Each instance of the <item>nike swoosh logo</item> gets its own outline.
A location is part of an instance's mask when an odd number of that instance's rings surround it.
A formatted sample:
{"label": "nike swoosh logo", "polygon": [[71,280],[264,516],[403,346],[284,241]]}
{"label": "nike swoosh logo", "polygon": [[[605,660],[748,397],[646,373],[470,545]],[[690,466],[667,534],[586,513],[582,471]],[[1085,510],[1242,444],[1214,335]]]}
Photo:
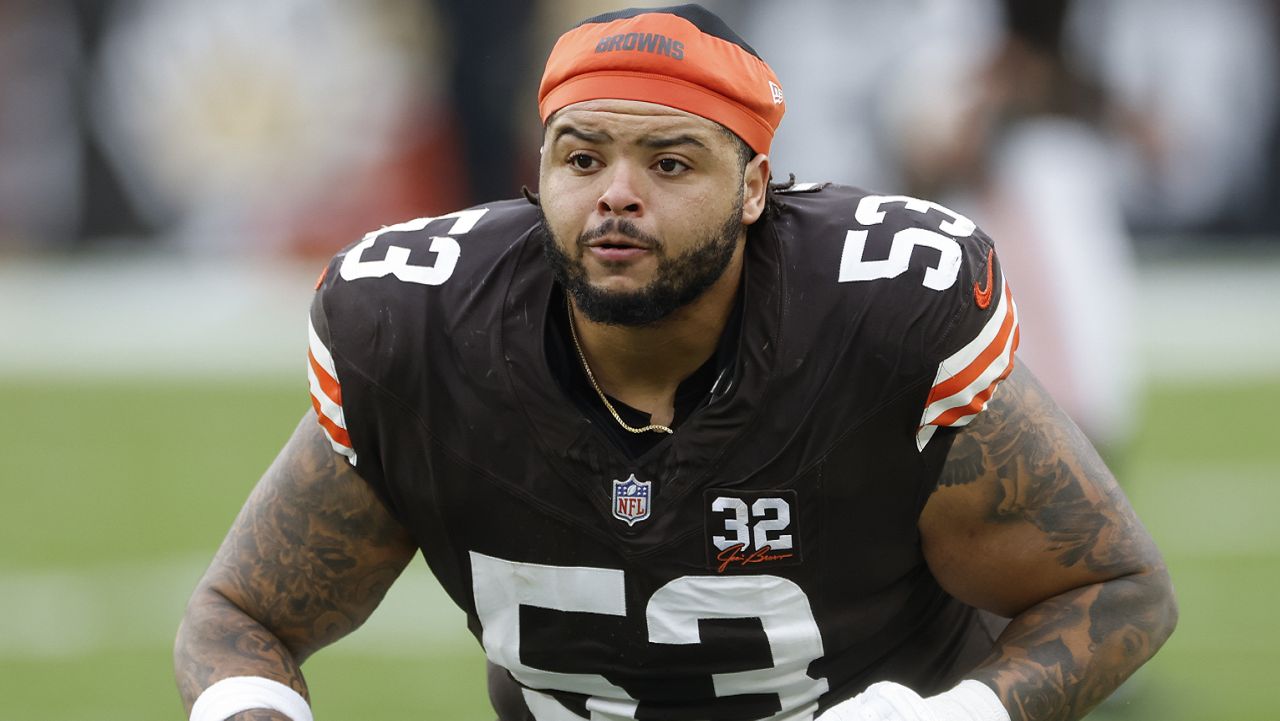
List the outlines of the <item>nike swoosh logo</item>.
{"label": "nike swoosh logo", "polygon": [[980,309],[985,310],[989,307],[992,299],[993,281],[993,249],[988,249],[987,270],[985,288],[981,287],[976,281],[974,284],[974,296],[976,304]]}

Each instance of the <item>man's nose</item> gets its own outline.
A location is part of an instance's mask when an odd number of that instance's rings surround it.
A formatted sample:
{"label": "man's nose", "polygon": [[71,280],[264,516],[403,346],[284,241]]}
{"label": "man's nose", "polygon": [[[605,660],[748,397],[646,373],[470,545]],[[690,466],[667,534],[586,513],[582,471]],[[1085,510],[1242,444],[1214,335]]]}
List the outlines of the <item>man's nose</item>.
{"label": "man's nose", "polygon": [[637,186],[641,179],[636,177],[636,173],[643,172],[626,162],[617,164],[611,168],[608,183],[597,202],[597,210],[601,215],[624,216],[636,216],[643,214],[644,206]]}

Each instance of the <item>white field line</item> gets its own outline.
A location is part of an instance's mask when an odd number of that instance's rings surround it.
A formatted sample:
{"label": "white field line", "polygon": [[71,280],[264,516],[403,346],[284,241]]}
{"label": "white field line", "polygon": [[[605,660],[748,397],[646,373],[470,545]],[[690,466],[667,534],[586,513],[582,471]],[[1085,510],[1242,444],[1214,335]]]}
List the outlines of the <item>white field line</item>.
{"label": "white field line", "polygon": [[1276,308],[1280,307],[1280,261],[1273,255],[1255,260],[1205,260],[1148,264],[1139,270],[1136,294],[1140,360],[1153,381],[1274,379],[1280,376],[1280,331],[1275,319]]}
{"label": "white field line", "polygon": [[[187,600],[208,559],[184,559],[147,564],[142,563],[81,569],[0,571],[0,660],[69,658],[114,650],[163,648],[171,644]],[[403,575],[367,624],[322,653],[329,654],[374,654],[382,656],[428,657],[436,654],[481,653],[466,628],[464,614],[447,598],[421,562],[415,562]]]}
{"label": "white field line", "polygon": [[[89,377],[152,377],[156,375],[191,377],[263,375],[300,379],[305,376],[306,315],[320,261],[286,262],[251,259],[145,256],[67,261],[5,259],[0,265],[0,376]],[[1275,331],[1274,311],[1280,302],[1280,260],[1269,256],[1244,260],[1148,261],[1139,268],[1135,293],[1140,362],[1151,380],[1280,376],[1280,332]]]}
{"label": "white field line", "polygon": [[[187,599],[208,558],[193,558],[77,569],[0,571],[0,659],[66,658],[119,649],[153,648],[170,644]],[[1229,558],[1269,559],[1280,568],[1280,528],[1274,522],[1274,510],[1280,500],[1280,469],[1264,463],[1187,465],[1170,463],[1135,466],[1124,483],[1131,486],[1135,506],[1171,562]],[[328,654],[365,654],[383,656],[426,657],[438,654],[479,653],[478,646],[466,629],[464,615],[443,592],[421,562],[412,563],[365,626],[324,652]]]}
{"label": "white field line", "polygon": [[291,264],[174,257],[145,257],[86,261],[39,262],[6,260],[0,267],[0,374],[48,377],[233,377],[261,375],[305,379],[306,317],[320,263]]}
{"label": "white field line", "polygon": [[1187,465],[1171,463],[1167,465],[1144,464],[1135,467],[1121,485],[1133,485],[1132,502],[1166,556],[1172,561],[1179,559],[1198,561],[1226,558],[1271,559],[1273,568],[1280,574],[1280,526],[1275,521],[1275,509],[1280,503],[1280,467],[1267,463]]}

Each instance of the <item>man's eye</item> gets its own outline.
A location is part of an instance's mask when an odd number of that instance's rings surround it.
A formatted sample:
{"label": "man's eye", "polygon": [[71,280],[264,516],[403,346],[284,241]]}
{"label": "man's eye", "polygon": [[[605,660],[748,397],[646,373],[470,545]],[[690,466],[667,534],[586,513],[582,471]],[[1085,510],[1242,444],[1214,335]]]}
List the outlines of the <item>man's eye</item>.
{"label": "man's eye", "polygon": [[656,166],[661,172],[669,174],[674,174],[682,171],[688,168],[686,164],[678,160],[671,158],[663,158],[657,162]]}
{"label": "man's eye", "polygon": [[569,164],[580,170],[589,170],[594,167],[595,159],[590,155],[583,153],[575,153],[569,157]]}

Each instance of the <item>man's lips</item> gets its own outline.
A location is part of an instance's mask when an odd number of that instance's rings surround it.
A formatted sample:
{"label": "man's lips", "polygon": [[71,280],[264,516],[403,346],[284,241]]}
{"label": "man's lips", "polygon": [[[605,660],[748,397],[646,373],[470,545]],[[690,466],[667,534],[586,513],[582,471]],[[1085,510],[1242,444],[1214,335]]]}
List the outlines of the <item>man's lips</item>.
{"label": "man's lips", "polygon": [[593,239],[587,243],[587,252],[599,261],[605,263],[623,263],[634,260],[648,253],[651,249],[648,244],[635,239],[619,235],[607,235],[600,238]]}
{"label": "man's lips", "polygon": [[599,261],[605,263],[620,263],[636,259],[649,253],[648,249],[631,245],[624,246],[604,244],[605,245],[592,245],[588,247],[588,253]]}
{"label": "man's lips", "polygon": [[649,245],[641,241],[624,236],[613,235],[609,235],[599,238],[594,239],[586,243],[588,247],[594,249],[620,249],[649,250]]}

